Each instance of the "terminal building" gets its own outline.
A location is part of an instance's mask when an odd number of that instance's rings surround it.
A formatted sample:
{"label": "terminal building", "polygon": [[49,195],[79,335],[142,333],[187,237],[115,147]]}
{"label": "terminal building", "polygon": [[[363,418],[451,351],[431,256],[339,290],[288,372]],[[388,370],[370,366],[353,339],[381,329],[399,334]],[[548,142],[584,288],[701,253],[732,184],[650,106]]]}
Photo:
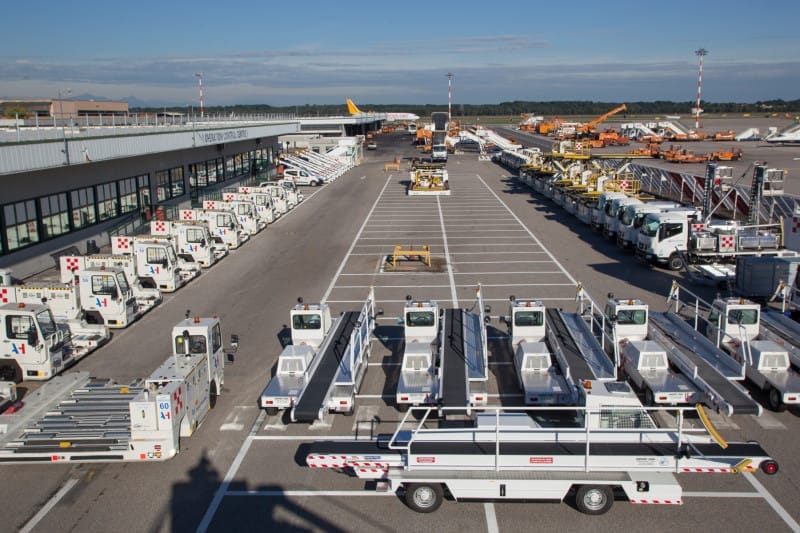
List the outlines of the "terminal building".
{"label": "terminal building", "polygon": [[133,124],[127,107],[82,115],[83,106],[77,103],[62,115],[52,111],[59,101],[29,101],[31,106],[43,106],[48,109],[33,120],[5,122],[0,131],[0,181],[3,193],[0,197],[0,268],[12,270],[18,279],[52,268],[58,252],[68,249],[84,252],[109,243],[109,235],[125,228],[188,206],[242,181],[259,177],[263,179],[274,175],[279,153],[287,149],[306,147],[319,151],[336,144],[336,138],[378,129],[384,117],[318,117],[307,119],[278,115],[257,117],[191,120],[185,116],[136,116]]}

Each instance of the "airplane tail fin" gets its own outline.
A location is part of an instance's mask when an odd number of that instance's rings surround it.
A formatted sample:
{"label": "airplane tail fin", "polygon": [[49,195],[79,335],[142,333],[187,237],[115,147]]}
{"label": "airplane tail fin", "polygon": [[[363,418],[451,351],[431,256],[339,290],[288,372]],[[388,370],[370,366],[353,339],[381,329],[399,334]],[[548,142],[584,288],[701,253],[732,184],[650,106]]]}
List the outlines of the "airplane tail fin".
{"label": "airplane tail fin", "polygon": [[351,99],[347,98],[346,101],[347,107],[350,114],[353,115],[362,114],[362,111],[355,105]]}

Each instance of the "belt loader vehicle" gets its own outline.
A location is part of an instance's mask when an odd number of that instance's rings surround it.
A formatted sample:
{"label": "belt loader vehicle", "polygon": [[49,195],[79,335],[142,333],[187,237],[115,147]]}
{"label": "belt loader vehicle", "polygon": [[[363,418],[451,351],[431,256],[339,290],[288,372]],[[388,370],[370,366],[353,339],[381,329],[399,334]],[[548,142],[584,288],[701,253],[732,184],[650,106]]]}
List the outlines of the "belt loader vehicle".
{"label": "belt loader vehicle", "polygon": [[[90,319],[95,311],[109,327],[124,327],[160,303],[162,299],[160,289],[153,287],[143,287],[142,282],[136,275],[134,259],[128,255],[98,255],[83,256],[60,256],[59,261],[59,274],[61,283],[69,283],[78,286],[83,309],[87,311]],[[116,295],[124,301],[125,317],[120,310],[115,310],[114,299],[92,299],[92,297],[101,295],[114,296],[114,288],[118,289]],[[126,295],[129,289],[135,301],[135,309],[132,309]],[[96,276],[98,272],[107,272],[98,278],[88,276]],[[124,280],[119,276],[118,271],[124,273]],[[84,286],[87,281],[93,283],[93,286]],[[153,280],[144,280],[152,286]],[[114,279],[106,277],[113,273]]]}
{"label": "belt loader vehicle", "polygon": [[326,412],[340,412],[352,415],[355,405],[355,396],[366,372],[372,334],[375,324],[374,294],[371,290],[360,312],[345,312],[335,319],[331,318],[329,305],[322,303],[304,304],[302,300],[290,310],[292,343],[284,348],[278,359],[276,373],[262,392],[259,403],[269,415],[275,415],[281,410],[289,410],[292,422],[312,422],[322,419]]}
{"label": "belt loader vehicle", "polygon": [[512,298],[511,303],[510,316],[506,321],[510,328],[509,337],[519,384],[524,394],[525,405],[574,405],[578,403],[578,389],[562,350],[557,349],[553,355],[545,341],[547,335],[545,306],[538,300]]}
{"label": "belt loader vehicle", "polygon": [[485,325],[489,308],[483,305],[480,286],[476,290],[476,313],[463,309],[441,309],[437,302],[429,300],[415,300],[407,295],[403,317],[405,345],[396,392],[396,402],[401,412],[413,405],[433,405],[465,409],[488,404],[488,352]]}
{"label": "belt loader vehicle", "polygon": [[648,338],[655,340],[666,349],[671,362],[705,395],[703,401],[708,405],[729,416],[733,414],[748,414],[761,415],[762,408],[739,382],[746,378],[744,365],[735,361],[697,329],[699,320],[698,315],[686,316],[681,312],[696,304],[681,299],[681,293],[692,294],[674,283],[670,292],[669,301],[674,301],[674,310],[665,312],[649,311]]}
{"label": "belt loader vehicle", "polygon": [[235,249],[245,242],[249,239],[249,234],[244,232],[233,213],[221,210],[193,209],[184,209],[179,212],[180,220],[191,221],[200,221],[206,223],[210,232],[215,240],[220,243],[225,245],[230,249]]}
{"label": "belt loader vehicle", "polygon": [[[492,500],[497,501],[544,500],[561,501],[570,498],[580,512],[596,516],[608,512],[618,493],[634,504],[682,505],[682,489],[675,476],[684,473],[732,473],[761,471],[770,475],[777,473],[778,465],[757,442],[726,443],[710,424],[702,408],[671,408],[679,413],[674,424],[659,428],[651,415],[660,408],[643,408],[626,382],[589,382],[585,384],[586,407],[483,408],[470,426],[455,428],[432,425],[429,416],[433,408],[415,408],[419,423],[413,424],[410,412],[401,420],[393,434],[379,435],[376,440],[320,441],[303,445],[308,466],[313,469],[331,468],[362,479],[369,479],[377,491],[396,492],[412,510],[423,513],[433,512],[442,504],[447,492],[453,500]],[[578,411],[575,423],[568,425],[543,425],[554,409]],[[684,419],[695,411],[707,425],[705,429],[685,428]]]}
{"label": "belt loader vehicle", "polygon": [[426,405],[434,405],[438,403],[440,395],[439,361],[441,356],[441,320],[444,315],[444,309],[440,309],[436,301],[426,300],[413,300],[407,297],[402,320],[404,327],[404,350],[396,393],[396,404],[401,411],[407,410],[409,406]]}
{"label": "belt loader vehicle", "polygon": [[257,217],[267,225],[274,223],[277,217],[272,204],[272,196],[263,192],[241,192],[252,190],[248,187],[239,187],[237,192],[223,192],[223,201],[246,200],[251,201],[255,206],[255,212]]}
{"label": "belt loader vehicle", "polygon": [[268,225],[256,214],[255,204],[248,200],[219,201],[213,200],[207,200],[203,202],[203,209],[214,211],[228,211],[233,213],[237,220],[243,231],[250,235],[255,235]]}
{"label": "belt loader vehicle", "polygon": [[5,430],[0,436],[0,463],[30,463],[35,462],[68,463],[134,461],[163,461],[176,455],[180,449],[180,437],[190,437],[201,424],[221,393],[224,380],[224,358],[219,319],[197,317],[184,319],[171,329],[171,355],[148,378],[121,382],[90,377],[86,371],[62,374],[26,396],[24,408],[17,413],[0,415],[0,426]]}
{"label": "belt loader vehicle", "polygon": [[227,247],[213,241],[207,225],[198,221],[168,221],[157,220],[151,221],[150,230],[153,237],[169,237],[173,239],[173,244],[179,257],[195,262],[204,268],[208,268],[212,266],[219,260],[228,254]]}
{"label": "belt loader vehicle", "polygon": [[696,366],[677,349],[670,341],[663,345],[650,334],[649,323],[649,307],[644,302],[634,299],[619,299],[610,294],[606,304],[605,313],[610,319],[610,324],[613,330],[612,341],[619,347],[621,368],[628,379],[644,395],[645,405],[666,405],[695,404],[705,400],[705,395],[693,381],[697,381]]}
{"label": "belt loader vehicle", "polygon": [[89,353],[89,349],[76,349],[69,337],[69,332],[59,327],[49,307],[44,304],[27,304],[21,303],[7,303],[0,305],[0,318],[2,322],[0,329],[0,379],[16,383],[25,380],[48,380],[70,366]]}
{"label": "belt loader vehicle", "polygon": [[782,339],[774,335],[762,334],[765,328],[761,328],[761,305],[741,298],[716,298],[711,305],[698,299],[699,305],[708,310],[707,319],[698,323],[700,329],[705,331],[706,336],[722,348],[734,359],[745,366],[745,377],[767,395],[770,408],[776,411],[784,410],[786,406],[800,403],[800,374],[792,368],[789,352]]}

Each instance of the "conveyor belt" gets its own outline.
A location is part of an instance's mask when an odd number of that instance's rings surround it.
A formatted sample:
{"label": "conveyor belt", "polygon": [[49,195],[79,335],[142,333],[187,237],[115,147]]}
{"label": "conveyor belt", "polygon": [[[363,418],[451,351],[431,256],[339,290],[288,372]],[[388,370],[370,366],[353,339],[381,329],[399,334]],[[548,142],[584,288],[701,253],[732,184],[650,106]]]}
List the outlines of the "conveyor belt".
{"label": "conveyor belt", "polygon": [[[582,442],[501,442],[499,449],[500,455],[582,456],[586,454],[586,444]],[[320,441],[312,443],[307,449],[307,455],[364,455],[379,456],[404,455],[403,450],[390,450],[377,444],[381,439],[381,435],[377,441]],[[496,442],[455,442],[443,440],[437,441],[413,442],[410,450],[412,454],[437,455],[461,455],[472,454],[484,456],[496,454]],[[674,442],[662,443],[615,443],[600,442],[591,444],[590,451],[592,456],[675,456],[676,446]],[[728,447],[723,449],[718,444],[692,444],[690,448],[693,456],[714,457],[769,457],[768,453],[756,442],[728,443]]]}
{"label": "conveyor belt", "polygon": [[447,407],[454,407],[467,406],[468,402],[466,361],[464,354],[463,319],[462,315],[463,311],[459,309],[446,309],[443,337],[442,374],[442,381],[440,386],[441,404]]}
{"label": "conveyor belt", "polygon": [[735,414],[753,414],[757,415],[761,412],[758,404],[741,388],[722,375],[718,369],[709,362],[707,358],[714,358],[713,354],[709,354],[704,342],[679,336],[678,332],[687,333],[689,328],[700,338],[699,333],[695,331],[678,317],[669,313],[650,312],[651,323],[657,326],[662,333],[671,339],[681,348],[681,352],[697,367],[697,374],[719,395],[732,406]]}
{"label": "conveyor belt", "polygon": [[[556,339],[569,366],[569,372],[572,379],[576,381],[581,380],[592,380],[596,378],[594,374],[586,361],[583,357],[576,343],[563,320],[560,312],[556,309],[548,308],[546,311],[546,320],[547,326],[553,332]],[[561,370],[566,374],[566,369]]]}
{"label": "conveyor belt", "polygon": [[334,379],[341,360],[343,356],[358,318],[360,312],[351,311],[343,313],[324,352],[317,355],[320,359],[316,369],[297,401],[292,413],[293,419],[298,422],[312,422],[318,419],[320,409],[331,384]]}

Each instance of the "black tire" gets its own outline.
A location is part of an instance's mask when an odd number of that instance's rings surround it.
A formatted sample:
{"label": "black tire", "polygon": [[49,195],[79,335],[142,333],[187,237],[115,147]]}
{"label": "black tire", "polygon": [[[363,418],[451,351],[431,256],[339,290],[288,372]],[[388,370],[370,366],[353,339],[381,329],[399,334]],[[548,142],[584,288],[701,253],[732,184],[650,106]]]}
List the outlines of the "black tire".
{"label": "black tire", "polygon": [[213,409],[216,405],[218,396],[218,392],[216,382],[212,381],[210,385],[209,394],[209,409]]}
{"label": "black tire", "polygon": [[605,513],[612,507],[614,500],[614,495],[611,487],[603,485],[598,486],[584,485],[578,488],[575,498],[575,503],[578,510],[583,513],[589,515],[600,515]]}
{"label": "black tire", "polygon": [[278,408],[274,407],[267,407],[266,409],[265,407],[266,414],[269,416],[274,416],[278,414],[279,410]]}
{"label": "black tire", "polygon": [[435,484],[422,483],[420,484],[412,484],[406,485],[405,502],[410,509],[420,513],[432,513],[440,507],[444,498],[444,492],[441,485]]}
{"label": "black tire", "polygon": [[785,410],[786,406],[783,402],[781,397],[781,393],[774,387],[770,387],[768,391],[768,397],[769,405],[770,409],[776,412],[781,412]]}
{"label": "black tire", "polygon": [[15,383],[19,383],[22,382],[22,373],[21,369],[16,361],[12,361],[7,363],[0,366],[0,379],[7,381],[11,381]]}
{"label": "black tire", "polygon": [[320,182],[315,180],[316,181],[312,181],[311,185],[314,187],[316,187],[320,185]]}
{"label": "black tire", "polygon": [[655,405],[654,396],[652,390],[648,387],[647,386],[644,390],[644,397],[645,401],[644,402],[646,406],[653,406]]}
{"label": "black tire", "polygon": [[401,412],[406,412],[409,410],[410,404],[404,403],[398,403],[397,406],[398,411]]}
{"label": "black tire", "polygon": [[669,258],[667,264],[669,270],[676,271],[680,270],[684,265],[683,260],[679,254],[673,253]]}

